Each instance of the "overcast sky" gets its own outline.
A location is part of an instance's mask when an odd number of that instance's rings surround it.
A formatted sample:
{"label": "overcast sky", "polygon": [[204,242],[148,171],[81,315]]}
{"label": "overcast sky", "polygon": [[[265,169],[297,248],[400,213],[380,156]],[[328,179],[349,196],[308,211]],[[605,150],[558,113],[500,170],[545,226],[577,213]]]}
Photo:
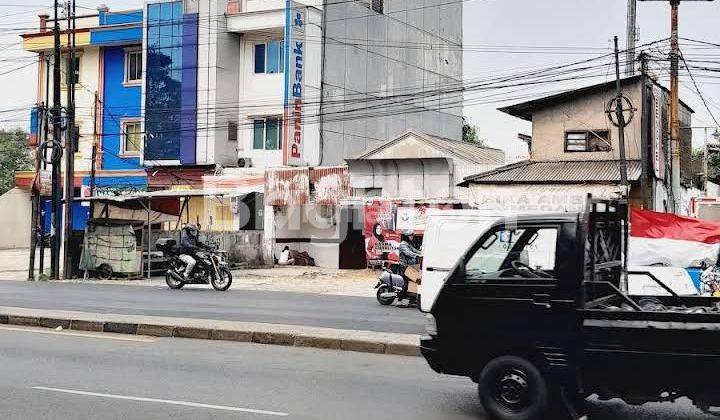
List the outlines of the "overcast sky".
{"label": "overcast sky", "polygon": [[[625,44],[626,0],[466,0],[464,4],[464,80],[480,80],[501,73],[506,74],[525,69],[568,63],[610,53],[614,34],[620,36],[622,49]],[[14,59],[18,57],[32,57],[21,50],[17,34],[7,30],[37,25],[37,13],[48,0],[0,0],[0,126],[28,126],[27,112],[6,112],[35,102],[36,68],[32,65],[20,70],[10,71],[27,63]],[[522,147],[516,139],[518,132],[531,133],[529,124],[496,111],[499,106],[517,102],[520,94],[537,96],[590,83],[586,82],[565,82],[501,94],[493,99],[496,103],[480,104],[477,94],[467,94],[464,113],[479,129],[479,133],[490,145],[506,149],[511,156],[522,152]],[[713,3],[686,1],[680,7],[680,33],[682,37],[720,44],[720,0]],[[667,2],[638,2],[639,45],[669,37],[669,6]],[[713,120],[694,91],[690,79],[684,79],[680,97],[696,110],[692,124],[696,126],[714,125]],[[706,77],[712,73],[696,74],[697,82],[713,113],[720,119],[720,78]],[[138,0],[105,0],[112,11],[138,7],[143,3]],[[703,58],[720,64],[720,47],[702,50]],[[596,81],[610,80],[615,75],[609,58],[598,62],[607,64],[607,74]],[[702,130],[695,132],[695,145],[702,145]],[[98,3],[82,0],[77,4],[94,8]]]}

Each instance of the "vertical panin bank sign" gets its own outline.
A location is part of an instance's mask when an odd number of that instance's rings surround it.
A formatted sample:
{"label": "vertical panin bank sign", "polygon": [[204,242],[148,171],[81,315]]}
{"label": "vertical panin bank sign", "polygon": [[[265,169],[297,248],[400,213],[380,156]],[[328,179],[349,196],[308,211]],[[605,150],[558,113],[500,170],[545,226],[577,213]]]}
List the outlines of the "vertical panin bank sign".
{"label": "vertical panin bank sign", "polygon": [[305,7],[293,1],[286,0],[285,50],[285,79],[283,141],[283,162],[287,165],[300,166],[305,164],[303,157],[303,106],[305,55],[305,36],[306,12]]}

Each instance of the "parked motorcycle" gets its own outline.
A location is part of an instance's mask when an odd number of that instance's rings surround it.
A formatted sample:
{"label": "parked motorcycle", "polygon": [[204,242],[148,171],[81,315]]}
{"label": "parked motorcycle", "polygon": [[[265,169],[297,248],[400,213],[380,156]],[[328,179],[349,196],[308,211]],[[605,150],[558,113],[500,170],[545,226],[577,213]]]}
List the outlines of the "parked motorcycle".
{"label": "parked motorcycle", "polygon": [[377,289],[376,294],[377,301],[382,305],[386,306],[392,304],[396,299],[400,301],[408,299],[410,304],[417,304],[418,294],[408,291],[409,287],[409,280],[404,274],[406,267],[398,263],[390,263],[383,267],[381,272],[378,278],[378,282],[375,287]]}
{"label": "parked motorcycle", "polygon": [[172,289],[180,289],[186,284],[210,284],[216,290],[221,291],[225,291],[229,289],[232,283],[232,276],[224,256],[220,251],[208,249],[196,252],[194,256],[196,260],[196,264],[189,276],[187,280],[183,275],[186,265],[179,257],[181,253],[174,239],[164,238],[156,240],[156,248],[163,252],[164,256],[169,257],[168,266],[165,275],[166,284]]}

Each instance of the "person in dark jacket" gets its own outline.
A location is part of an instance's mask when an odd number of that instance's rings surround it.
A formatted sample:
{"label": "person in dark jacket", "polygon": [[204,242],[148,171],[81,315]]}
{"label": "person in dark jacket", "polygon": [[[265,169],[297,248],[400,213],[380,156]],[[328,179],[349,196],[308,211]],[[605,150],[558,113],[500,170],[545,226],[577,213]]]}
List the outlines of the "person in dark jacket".
{"label": "person in dark jacket", "polygon": [[412,243],[413,237],[406,235],[402,235],[402,239],[400,244],[398,248],[399,258],[401,263],[406,266],[412,266],[418,264],[419,258],[421,255],[421,251],[415,249]]}
{"label": "person in dark jacket", "polygon": [[199,232],[198,228],[194,225],[188,224],[183,227],[181,234],[181,240],[180,245],[183,252],[177,257],[186,264],[184,275],[185,279],[188,280],[196,264],[195,252],[207,248],[207,246],[201,243],[198,238]]}

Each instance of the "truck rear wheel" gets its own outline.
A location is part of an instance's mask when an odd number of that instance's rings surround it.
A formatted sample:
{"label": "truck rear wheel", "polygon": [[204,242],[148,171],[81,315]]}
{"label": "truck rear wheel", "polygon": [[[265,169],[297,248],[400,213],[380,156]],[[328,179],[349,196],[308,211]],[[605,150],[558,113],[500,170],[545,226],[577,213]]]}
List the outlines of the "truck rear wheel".
{"label": "truck rear wheel", "polygon": [[535,420],[544,418],[550,406],[550,398],[548,385],[539,369],[533,364],[527,360],[516,356],[501,356],[490,361],[481,372],[478,382],[479,396],[484,408],[491,418],[498,420]]}

